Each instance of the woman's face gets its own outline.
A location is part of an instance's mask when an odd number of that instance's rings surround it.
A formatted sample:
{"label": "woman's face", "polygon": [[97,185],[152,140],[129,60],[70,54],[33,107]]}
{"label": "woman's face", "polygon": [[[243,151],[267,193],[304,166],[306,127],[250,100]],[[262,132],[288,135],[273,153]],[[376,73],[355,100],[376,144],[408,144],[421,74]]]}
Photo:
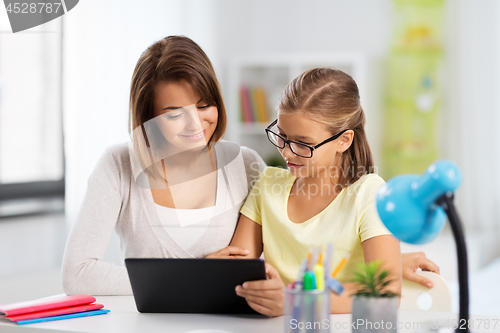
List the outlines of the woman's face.
{"label": "woman's face", "polygon": [[[316,177],[323,177],[327,173],[331,173],[339,163],[339,153],[345,150],[343,136],[340,137],[319,147],[313,151],[313,158],[305,158],[295,155],[290,149],[288,143],[284,149],[279,149],[291,173],[297,178]],[[289,140],[300,142],[312,146],[316,145],[331,137],[333,134],[326,130],[323,125],[307,117],[300,112],[286,113],[280,111],[278,114],[278,120],[277,125],[279,134]]]}
{"label": "woman's face", "polygon": [[216,129],[218,117],[218,111],[216,106],[209,104],[201,98],[191,85],[184,81],[166,83],[162,82],[158,83],[155,88],[155,96],[154,107],[155,121],[158,127],[165,138],[176,151],[184,151],[201,147],[205,147]]}

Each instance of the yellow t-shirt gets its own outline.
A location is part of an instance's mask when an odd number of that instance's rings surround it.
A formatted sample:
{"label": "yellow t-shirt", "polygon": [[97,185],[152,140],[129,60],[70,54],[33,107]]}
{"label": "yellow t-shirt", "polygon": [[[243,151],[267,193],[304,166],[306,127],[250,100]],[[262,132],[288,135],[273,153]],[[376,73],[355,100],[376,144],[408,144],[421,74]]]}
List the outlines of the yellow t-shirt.
{"label": "yellow t-shirt", "polygon": [[287,211],[288,199],[292,186],[296,179],[288,170],[272,167],[267,167],[252,189],[240,211],[244,215],[262,226],[262,231],[265,260],[278,270],[285,285],[297,279],[299,267],[309,250],[314,247],[321,247],[324,254],[328,243],[333,243],[334,251],[331,265],[334,269],[346,255],[350,254],[349,259],[336,278],[345,283],[351,278],[353,270],[357,269],[357,263],[364,262],[364,255],[361,243],[370,238],[381,235],[391,234],[381,221],[376,210],[376,191],[385,181],[376,174],[365,174],[353,184],[344,188],[325,209],[313,217],[301,223],[294,223],[288,217]]}

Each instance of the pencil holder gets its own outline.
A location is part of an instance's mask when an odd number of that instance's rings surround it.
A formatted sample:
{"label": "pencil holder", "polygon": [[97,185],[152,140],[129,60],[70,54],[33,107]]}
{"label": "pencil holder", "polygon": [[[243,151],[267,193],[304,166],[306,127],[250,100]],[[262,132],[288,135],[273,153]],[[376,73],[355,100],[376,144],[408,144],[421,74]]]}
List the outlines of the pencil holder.
{"label": "pencil holder", "polygon": [[290,333],[300,333],[304,332],[311,333],[326,333],[330,332],[330,290],[311,290],[307,291],[288,289],[284,289],[284,306],[285,332]]}

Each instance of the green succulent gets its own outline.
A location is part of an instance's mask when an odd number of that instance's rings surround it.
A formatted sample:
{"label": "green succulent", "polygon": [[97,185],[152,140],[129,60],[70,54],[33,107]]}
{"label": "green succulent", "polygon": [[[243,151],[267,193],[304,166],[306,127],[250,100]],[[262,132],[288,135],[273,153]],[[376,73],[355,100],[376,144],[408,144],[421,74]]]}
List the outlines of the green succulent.
{"label": "green succulent", "polygon": [[387,286],[394,280],[389,279],[390,270],[383,270],[378,273],[381,263],[379,260],[370,262],[367,264],[362,263],[358,264],[358,270],[354,272],[354,277],[350,281],[355,283],[359,288],[357,292],[353,295],[364,297],[395,297],[400,295],[386,290]]}

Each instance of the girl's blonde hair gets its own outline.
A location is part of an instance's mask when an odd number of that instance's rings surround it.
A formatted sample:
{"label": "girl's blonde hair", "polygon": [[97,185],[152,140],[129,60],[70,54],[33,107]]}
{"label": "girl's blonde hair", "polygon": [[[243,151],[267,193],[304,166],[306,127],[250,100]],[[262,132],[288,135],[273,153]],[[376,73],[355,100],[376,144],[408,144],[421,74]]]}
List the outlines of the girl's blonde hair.
{"label": "girl's blonde hair", "polygon": [[373,157],[365,133],[364,126],[366,122],[364,112],[361,106],[359,92],[356,82],[347,74],[340,70],[328,67],[309,69],[289,83],[280,97],[278,108],[280,112],[302,112],[311,119],[320,122],[333,135],[345,130],[354,130],[354,137],[351,146],[342,154],[340,162],[340,173],[339,184],[343,187],[351,185],[359,179],[362,175],[374,172]]}

